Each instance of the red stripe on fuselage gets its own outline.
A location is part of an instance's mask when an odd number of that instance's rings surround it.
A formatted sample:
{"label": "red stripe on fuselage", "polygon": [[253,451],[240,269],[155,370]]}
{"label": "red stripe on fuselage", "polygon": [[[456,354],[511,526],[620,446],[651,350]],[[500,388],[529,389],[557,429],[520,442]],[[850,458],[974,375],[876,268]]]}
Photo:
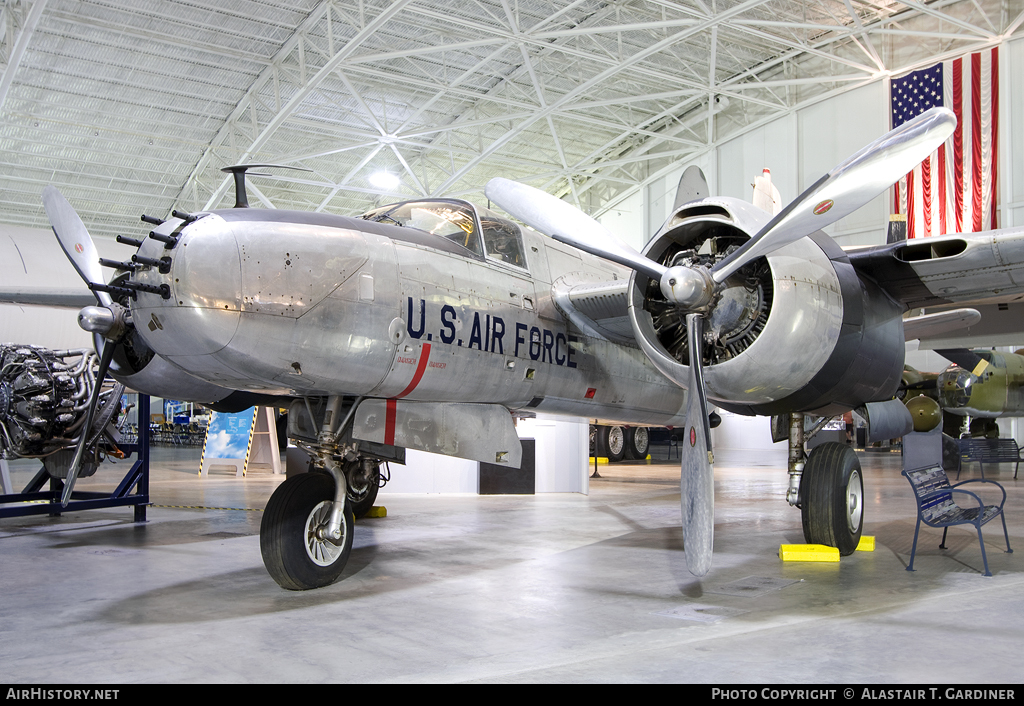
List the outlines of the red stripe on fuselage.
{"label": "red stripe on fuselage", "polygon": [[386,416],[385,435],[384,444],[393,446],[394,442],[396,421],[397,401],[393,398],[386,400]]}
{"label": "red stripe on fuselage", "polygon": [[420,383],[428,363],[431,348],[431,344],[424,342],[414,376],[408,386],[400,393],[394,397],[386,400],[385,444],[394,445],[397,410],[397,400],[411,394]]}

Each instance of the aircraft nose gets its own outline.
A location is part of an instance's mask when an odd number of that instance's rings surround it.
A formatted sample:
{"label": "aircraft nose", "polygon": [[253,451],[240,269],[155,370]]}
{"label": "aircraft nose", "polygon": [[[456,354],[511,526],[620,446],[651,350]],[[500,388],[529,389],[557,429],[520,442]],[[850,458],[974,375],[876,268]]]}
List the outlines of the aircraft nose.
{"label": "aircraft nose", "polygon": [[162,355],[199,355],[216,352],[228,344],[237,329],[241,306],[241,280],[239,251],[233,231],[214,213],[176,230],[177,241],[169,251],[161,241],[147,240],[140,249],[140,255],[155,259],[170,257],[170,265],[165,274],[155,267],[137,273],[137,279],[152,285],[169,284],[171,296],[167,299],[154,295],[140,295],[132,307],[134,322],[149,346]]}
{"label": "aircraft nose", "polygon": [[971,373],[957,366],[952,366],[940,374],[938,381],[938,386],[940,402],[943,407],[955,408],[967,406],[970,400],[973,377]]}

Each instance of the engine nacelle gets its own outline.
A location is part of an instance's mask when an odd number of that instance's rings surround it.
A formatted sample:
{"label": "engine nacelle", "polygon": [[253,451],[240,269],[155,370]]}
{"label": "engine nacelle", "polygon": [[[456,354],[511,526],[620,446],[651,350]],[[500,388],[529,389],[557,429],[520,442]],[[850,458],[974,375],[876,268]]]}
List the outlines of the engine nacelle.
{"label": "engine nacelle", "polygon": [[[737,413],[769,415],[790,412],[833,414],[873,401],[890,399],[899,385],[904,359],[902,307],[872,282],[859,277],[843,251],[826,234],[819,232],[785,246],[739,270],[727,280],[708,311],[702,355],[708,397],[715,405]],[[726,198],[710,198],[682,206],[645,248],[644,255],[665,265],[711,266],[745,243],[768,219],[769,215],[744,202]],[[662,373],[684,387],[688,386],[689,356],[684,313],[666,301],[657,283],[636,272],[629,289],[629,312],[635,335],[643,350]]]}

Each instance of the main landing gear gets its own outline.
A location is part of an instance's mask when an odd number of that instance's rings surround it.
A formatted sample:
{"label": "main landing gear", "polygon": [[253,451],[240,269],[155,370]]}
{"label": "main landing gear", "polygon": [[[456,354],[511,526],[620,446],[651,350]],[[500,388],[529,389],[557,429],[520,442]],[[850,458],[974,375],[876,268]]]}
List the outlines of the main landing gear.
{"label": "main landing gear", "polygon": [[864,495],[862,470],[856,452],[847,445],[836,442],[826,442],[816,447],[806,456],[803,450],[804,436],[804,415],[792,414],[789,428],[789,456],[790,488],[787,497],[790,503],[800,507],[805,541],[811,544],[821,544],[838,548],[841,556],[851,555],[859,544],[863,527],[863,511]]}
{"label": "main landing gear", "polygon": [[645,427],[627,427],[614,425],[592,427],[593,440],[595,447],[594,453],[598,456],[608,458],[610,462],[618,462],[624,459],[635,460],[642,460],[646,458],[649,450],[649,430]]}

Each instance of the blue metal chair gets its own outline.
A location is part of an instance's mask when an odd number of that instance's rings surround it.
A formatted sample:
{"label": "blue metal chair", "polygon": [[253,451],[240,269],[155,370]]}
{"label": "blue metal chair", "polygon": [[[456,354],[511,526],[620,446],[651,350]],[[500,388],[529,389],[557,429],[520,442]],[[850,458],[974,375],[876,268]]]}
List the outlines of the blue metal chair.
{"label": "blue metal chair", "polygon": [[[1011,553],[1003,508],[1006,498],[1006,491],[999,483],[990,480],[972,479],[951,485],[945,471],[939,465],[913,470],[905,470],[901,473],[908,479],[915,493],[918,510],[918,517],[911,556],[907,570],[912,571],[921,522],[933,527],[944,528],[940,549],[945,549],[946,535],[950,526],[970,524],[976,527],[980,544],[986,576],[992,576],[988,566],[981,527],[997,516],[1001,517],[1007,546],[1007,553]],[[971,483],[981,483],[995,485],[1002,493],[1002,499],[998,505],[985,505],[978,495],[961,487]],[[972,500],[977,503],[977,507],[962,507],[954,501],[954,494],[966,496],[965,502]]]}

